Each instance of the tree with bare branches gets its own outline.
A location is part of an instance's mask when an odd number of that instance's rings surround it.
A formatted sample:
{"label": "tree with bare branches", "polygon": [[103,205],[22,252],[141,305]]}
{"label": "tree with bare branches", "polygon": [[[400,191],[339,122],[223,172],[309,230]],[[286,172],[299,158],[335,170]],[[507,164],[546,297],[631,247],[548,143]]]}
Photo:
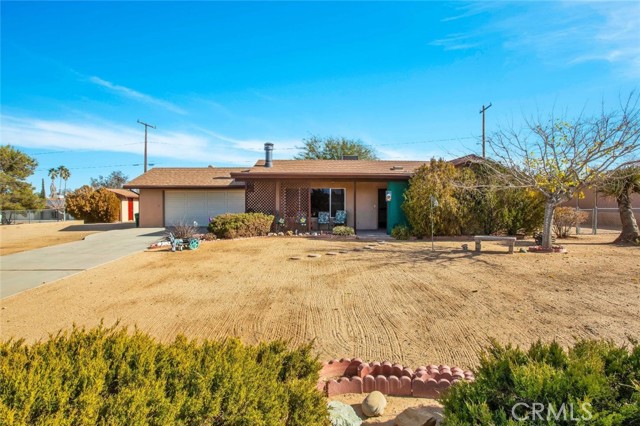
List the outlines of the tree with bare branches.
{"label": "tree with bare branches", "polygon": [[[616,110],[608,112],[603,109],[600,114],[588,118],[581,116],[573,120],[552,114],[548,117],[527,120],[524,129],[505,128],[499,130],[489,137],[488,142],[490,157],[504,167],[505,186],[533,188],[545,197],[545,209],[542,246],[548,249],[552,247],[551,235],[555,208],[562,203],[568,201],[599,181],[604,175],[629,165],[640,153],[640,123],[639,96],[633,92]],[[491,160],[484,163],[488,168],[495,165]]]}

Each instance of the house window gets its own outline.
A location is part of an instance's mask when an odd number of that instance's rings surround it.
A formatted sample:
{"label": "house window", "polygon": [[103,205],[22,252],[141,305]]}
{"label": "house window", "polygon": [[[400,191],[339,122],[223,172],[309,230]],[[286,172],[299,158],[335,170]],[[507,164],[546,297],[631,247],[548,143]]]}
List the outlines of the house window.
{"label": "house window", "polygon": [[311,217],[318,217],[318,212],[326,211],[330,212],[331,217],[335,217],[336,211],[339,210],[345,210],[345,194],[346,192],[344,188],[313,188],[311,191]]}

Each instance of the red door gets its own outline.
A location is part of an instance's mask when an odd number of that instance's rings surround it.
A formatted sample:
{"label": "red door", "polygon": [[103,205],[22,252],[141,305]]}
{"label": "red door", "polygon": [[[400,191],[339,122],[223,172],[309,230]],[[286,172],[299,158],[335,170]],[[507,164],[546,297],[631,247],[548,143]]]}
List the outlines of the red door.
{"label": "red door", "polygon": [[134,212],[133,199],[129,199],[128,202],[128,219],[129,221],[133,221],[134,217]]}

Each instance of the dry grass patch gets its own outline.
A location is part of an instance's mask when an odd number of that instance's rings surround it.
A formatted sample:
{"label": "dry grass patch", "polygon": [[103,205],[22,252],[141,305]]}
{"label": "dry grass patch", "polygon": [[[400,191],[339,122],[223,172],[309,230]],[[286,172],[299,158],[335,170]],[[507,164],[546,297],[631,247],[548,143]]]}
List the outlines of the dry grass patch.
{"label": "dry grass patch", "polygon": [[83,230],[75,231],[63,231],[67,227],[82,225],[84,221],[67,221],[65,222],[39,223],[26,224],[4,225],[0,226],[0,256],[26,251],[34,249],[56,245],[69,242],[81,240],[88,235],[96,232]]}
{"label": "dry grass patch", "polygon": [[[438,242],[433,255],[428,242],[391,242],[357,252],[367,242],[290,238],[262,238],[204,243],[199,250],[176,253],[157,251],[138,254],[33,290],[2,300],[2,338],[14,336],[33,341],[72,324],[96,325],[103,317],[108,325],[119,319],[125,324],[137,326],[165,342],[182,333],[190,337],[215,338],[234,335],[249,343],[282,337],[296,344],[315,339],[315,349],[322,359],[358,356],[367,360],[390,360],[414,367],[430,363],[469,367],[476,364],[478,351],[491,336],[499,341],[527,345],[539,338],[568,345],[577,337],[605,337],[622,343],[628,335],[640,336],[640,247],[620,247],[609,244],[616,235],[584,236],[565,241],[569,254],[506,254],[506,248],[484,243],[482,255],[458,250],[462,242]],[[308,258],[307,254],[349,250],[346,254]],[[303,256],[302,260],[288,260],[293,256]]]}

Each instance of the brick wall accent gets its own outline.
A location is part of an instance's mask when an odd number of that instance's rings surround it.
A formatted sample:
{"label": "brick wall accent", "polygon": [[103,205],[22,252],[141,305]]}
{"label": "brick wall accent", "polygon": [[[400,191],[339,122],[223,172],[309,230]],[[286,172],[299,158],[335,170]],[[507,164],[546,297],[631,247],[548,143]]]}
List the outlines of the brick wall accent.
{"label": "brick wall accent", "polygon": [[446,365],[437,365],[420,366],[414,371],[399,364],[393,364],[389,361],[377,362],[363,362],[360,358],[344,359],[335,359],[323,364],[318,385],[319,390],[326,393],[329,397],[346,393],[368,393],[377,390],[386,395],[397,396],[409,396],[431,398],[439,398],[452,385],[461,380],[470,382],[474,381],[473,372],[456,367],[450,367]]}

